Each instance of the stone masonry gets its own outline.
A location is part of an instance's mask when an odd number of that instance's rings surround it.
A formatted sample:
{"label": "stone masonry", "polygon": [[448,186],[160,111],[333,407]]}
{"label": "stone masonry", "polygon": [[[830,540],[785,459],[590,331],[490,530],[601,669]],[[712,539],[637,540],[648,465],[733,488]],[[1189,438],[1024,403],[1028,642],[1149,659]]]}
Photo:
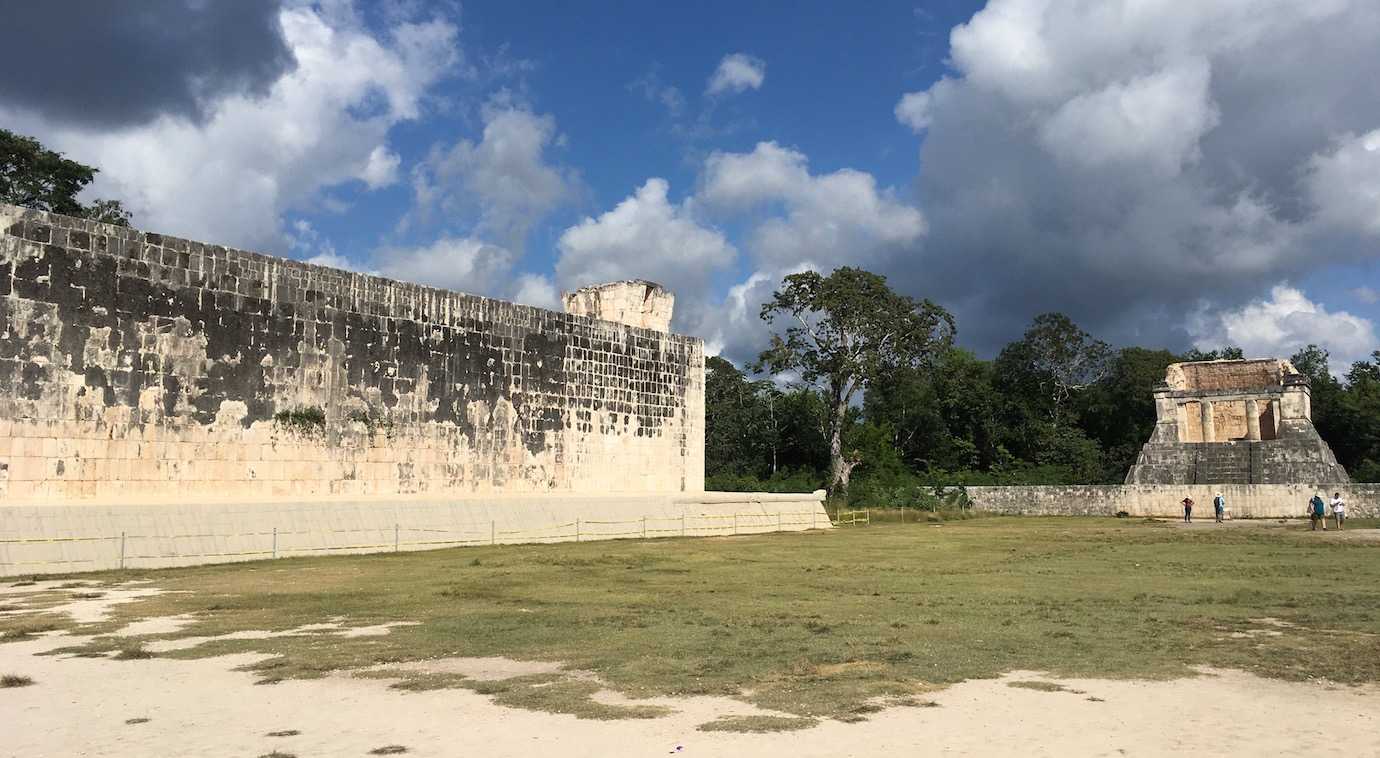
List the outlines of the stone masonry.
{"label": "stone masonry", "polygon": [[655,283],[642,280],[629,280],[583,288],[564,295],[563,301],[566,312],[594,317],[660,331],[668,331],[673,311],[674,297],[669,291]]}
{"label": "stone masonry", "polygon": [[1311,399],[1308,378],[1283,359],[1213,361],[1172,364],[1167,368],[1165,382],[1154,391],[1157,419],[1155,429],[1126,477],[1126,484],[1312,484],[1349,482],[1349,477],[1311,423]]}
{"label": "stone masonry", "polygon": [[0,204],[0,504],[76,501],[98,498],[296,498],[413,494],[695,492],[703,491],[703,342],[668,333],[670,294],[648,283],[604,289],[595,300],[638,302],[619,324],[597,303],[566,314]]}

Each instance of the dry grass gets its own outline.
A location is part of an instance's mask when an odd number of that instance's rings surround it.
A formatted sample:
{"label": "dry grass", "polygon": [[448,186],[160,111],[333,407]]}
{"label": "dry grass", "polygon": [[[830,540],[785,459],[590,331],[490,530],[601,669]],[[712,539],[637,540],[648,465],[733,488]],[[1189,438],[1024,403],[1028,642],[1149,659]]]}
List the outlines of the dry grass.
{"label": "dry grass", "polygon": [[116,660],[140,660],[149,659],[155,657],[154,653],[147,650],[141,645],[135,645],[124,647],[112,657]]}
{"label": "dry grass", "polygon": [[1030,680],[1031,681],[1014,681],[1006,683],[1008,687],[1032,690],[1046,692],[1077,692],[1066,687],[1060,684],[1050,682]]}
{"label": "dry grass", "polygon": [[34,680],[30,677],[22,675],[7,674],[0,677],[0,688],[15,688],[29,686],[34,684]]}
{"label": "dry grass", "polygon": [[762,733],[800,730],[812,727],[818,723],[817,719],[802,717],[757,716],[731,716],[723,717],[699,726],[700,731],[715,732],[713,731]]}

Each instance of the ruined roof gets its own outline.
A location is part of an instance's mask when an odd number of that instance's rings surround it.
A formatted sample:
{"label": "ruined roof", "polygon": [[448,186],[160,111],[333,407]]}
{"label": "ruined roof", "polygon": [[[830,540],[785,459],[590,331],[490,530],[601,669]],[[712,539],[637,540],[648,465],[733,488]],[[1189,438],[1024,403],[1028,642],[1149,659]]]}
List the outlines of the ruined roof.
{"label": "ruined roof", "polygon": [[1199,391],[1239,391],[1271,389],[1281,387],[1286,376],[1300,374],[1289,361],[1275,358],[1257,359],[1201,361],[1170,364],[1166,370],[1165,382],[1171,390],[1192,392]]}

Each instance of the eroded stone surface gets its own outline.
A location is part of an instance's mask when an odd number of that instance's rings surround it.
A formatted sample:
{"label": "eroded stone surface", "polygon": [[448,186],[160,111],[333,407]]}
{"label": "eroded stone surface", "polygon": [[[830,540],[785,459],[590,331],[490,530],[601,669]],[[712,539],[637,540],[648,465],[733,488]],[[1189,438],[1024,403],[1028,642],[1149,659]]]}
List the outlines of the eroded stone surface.
{"label": "eroded stone surface", "polygon": [[127,496],[301,497],[425,493],[548,492],[694,492],[703,490],[703,353],[701,340],[664,332],[671,310],[669,292],[647,298],[650,330],[581,315],[565,314],[0,204],[0,502],[58,501]]}

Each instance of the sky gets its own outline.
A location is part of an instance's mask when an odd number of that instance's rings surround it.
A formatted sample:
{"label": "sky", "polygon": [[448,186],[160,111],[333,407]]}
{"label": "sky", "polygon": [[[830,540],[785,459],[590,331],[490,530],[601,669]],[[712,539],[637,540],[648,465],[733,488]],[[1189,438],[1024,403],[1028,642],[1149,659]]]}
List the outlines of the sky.
{"label": "sky", "polygon": [[1023,0],[840,3],[426,2],[419,0],[143,0],[136,4],[54,0],[6,8],[7,44],[0,48],[0,124],[102,170],[87,195],[122,200],[140,228],[558,309],[561,291],[626,277],[656,280],[677,293],[674,330],[704,337],[707,352],[750,361],[769,336],[757,312],[786,274],[852,265],[883,273],[897,291],[936,301],[956,313],[959,344],[990,357],[1044,311],[1064,311],[1092,334],[1115,345],[1209,349],[1232,343],[1254,357],[1287,356],[1310,342],[1328,348],[1337,372],[1380,347],[1380,4],[1367,0]]}

